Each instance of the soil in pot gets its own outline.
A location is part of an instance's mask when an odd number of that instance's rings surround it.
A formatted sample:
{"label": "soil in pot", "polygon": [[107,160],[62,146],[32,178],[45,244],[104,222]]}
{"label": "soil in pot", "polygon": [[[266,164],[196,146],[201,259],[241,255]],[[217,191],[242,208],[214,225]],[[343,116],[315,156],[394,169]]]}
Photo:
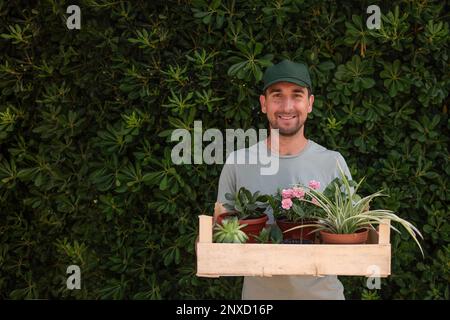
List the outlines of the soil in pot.
{"label": "soil in pot", "polygon": [[[260,233],[266,225],[266,223],[268,220],[268,216],[265,214],[258,218],[248,219],[243,220],[239,219],[239,225],[246,224],[248,225],[241,229],[242,231],[248,235],[249,239],[246,243],[255,243],[257,242],[255,238],[255,236],[259,236]],[[223,219],[225,219],[228,217],[232,217],[236,215],[233,213],[223,213],[217,217],[217,223],[222,224]]]}
{"label": "soil in pot", "polygon": [[360,229],[362,230],[358,230],[356,233],[350,234],[336,234],[328,232],[324,230],[320,230],[320,234],[322,241],[322,243],[327,244],[365,244],[367,240],[369,231],[366,229]]}
{"label": "soil in pot", "polygon": [[313,240],[299,239],[285,239],[281,242],[284,244],[312,244],[314,243]]}

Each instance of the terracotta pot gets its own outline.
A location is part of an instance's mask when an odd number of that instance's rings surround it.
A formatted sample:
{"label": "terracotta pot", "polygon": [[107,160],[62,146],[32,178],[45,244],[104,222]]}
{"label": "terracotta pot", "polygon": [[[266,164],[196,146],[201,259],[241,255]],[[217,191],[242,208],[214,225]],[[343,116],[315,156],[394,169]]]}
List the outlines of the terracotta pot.
{"label": "terracotta pot", "polygon": [[[306,227],[302,228],[283,233],[283,239],[286,240],[294,239],[297,240],[315,240],[315,232],[313,232],[317,227]],[[297,226],[316,223],[318,222],[311,220],[306,220],[297,222],[293,222],[285,219],[281,219],[276,221],[277,224],[281,230],[283,232]]]}
{"label": "terracotta pot", "polygon": [[366,243],[368,236],[368,230],[366,229],[360,229],[362,230],[358,230],[356,233],[350,234],[335,234],[322,230],[321,229],[320,233],[322,239],[322,242],[326,244],[362,244]]}
{"label": "terracotta pot", "polygon": [[[268,216],[265,214],[259,218],[241,220],[240,218],[239,221],[239,225],[246,224],[248,225],[241,229],[243,232],[247,234],[249,238],[247,242],[248,243],[255,243],[257,242],[255,238],[255,236],[259,236],[259,235],[262,230],[266,225],[266,223],[268,220]],[[217,223],[222,224],[222,221],[227,217],[231,217],[236,215],[233,213],[223,213],[217,217]]]}

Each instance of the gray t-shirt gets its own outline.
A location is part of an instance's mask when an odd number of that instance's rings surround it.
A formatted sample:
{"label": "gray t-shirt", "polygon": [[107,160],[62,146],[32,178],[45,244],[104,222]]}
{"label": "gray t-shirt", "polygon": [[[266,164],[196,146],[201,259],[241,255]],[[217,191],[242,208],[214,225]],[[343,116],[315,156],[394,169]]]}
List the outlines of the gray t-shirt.
{"label": "gray t-shirt", "polygon": [[[307,186],[310,180],[320,181],[319,191],[323,191],[328,184],[336,177],[340,177],[338,163],[350,180],[351,175],[344,159],[339,152],[329,150],[309,139],[307,144],[301,152],[295,155],[285,156],[270,154],[269,159],[276,156],[279,164],[278,173],[271,175],[261,175],[261,167],[267,167],[267,163],[263,164],[259,160],[254,164],[249,164],[250,154],[257,155],[259,149],[267,153],[267,147],[265,139],[252,146],[230,153],[220,175],[217,201],[221,203],[229,202],[225,198],[225,193],[235,193],[239,188],[244,187],[253,192],[259,191],[263,194],[275,194],[278,188],[290,188],[294,184],[301,184]],[[311,276],[274,276],[270,277],[244,277],[244,282],[241,299],[344,299],[343,286],[336,276],[315,277]],[[273,213],[269,209],[265,212],[269,215],[269,223],[274,223]]]}

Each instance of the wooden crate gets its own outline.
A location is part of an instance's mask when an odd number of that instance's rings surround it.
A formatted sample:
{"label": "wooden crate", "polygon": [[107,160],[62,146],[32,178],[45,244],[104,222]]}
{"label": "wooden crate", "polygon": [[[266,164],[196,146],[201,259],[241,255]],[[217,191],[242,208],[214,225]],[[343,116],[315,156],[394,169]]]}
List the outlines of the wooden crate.
{"label": "wooden crate", "polygon": [[379,227],[379,232],[370,231],[368,243],[363,245],[308,244],[247,244],[213,243],[213,217],[202,214],[199,218],[199,240],[196,245],[197,259],[197,277],[243,276],[303,275],[323,276],[327,275],[372,276],[387,277],[391,272],[390,220],[383,220]]}

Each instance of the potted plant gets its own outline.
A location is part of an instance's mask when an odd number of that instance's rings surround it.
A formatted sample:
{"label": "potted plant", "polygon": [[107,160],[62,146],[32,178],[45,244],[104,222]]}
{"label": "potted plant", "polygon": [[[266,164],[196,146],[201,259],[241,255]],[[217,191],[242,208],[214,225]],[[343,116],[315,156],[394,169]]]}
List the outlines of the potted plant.
{"label": "potted plant", "polygon": [[244,243],[248,240],[248,236],[241,230],[247,225],[241,225],[236,217],[231,218],[223,220],[221,224],[216,224],[214,228],[214,232],[213,237],[214,242],[225,243]]}
{"label": "potted plant", "polygon": [[244,187],[242,187],[234,194],[226,193],[225,198],[231,203],[224,203],[224,207],[229,211],[218,216],[217,221],[218,224],[222,224],[225,219],[232,217],[237,217],[241,225],[245,224],[246,226],[242,228],[242,231],[246,233],[249,237],[248,242],[252,243],[256,242],[255,237],[259,235],[262,229],[265,227],[268,217],[264,212],[268,205],[266,195],[261,195],[259,191],[252,193]]}
{"label": "potted plant", "polygon": [[272,224],[262,229],[259,235],[255,237],[256,242],[261,243],[270,243],[277,244],[282,243],[283,239],[283,235],[281,230],[280,229],[276,224]]}
{"label": "potted plant", "polygon": [[[400,224],[414,239],[423,254],[422,249],[416,235],[423,237],[417,228],[409,222],[397,216],[393,211],[381,209],[374,210],[370,210],[369,204],[375,197],[386,196],[380,191],[363,198],[356,194],[364,178],[357,184],[348,179],[339,165],[340,175],[341,177],[334,180],[327,189],[327,193],[323,193],[311,188],[306,189],[306,194],[310,195],[312,200],[302,199],[305,201],[315,202],[322,209],[319,214],[319,219],[317,224],[312,224],[320,234],[323,243],[339,244],[360,244],[366,242],[369,229],[375,229],[373,225],[379,225],[383,219],[389,219]],[[398,230],[391,225],[392,229],[398,232]]]}
{"label": "potted plant", "polygon": [[[300,185],[298,185],[288,189],[278,190],[277,194],[269,198],[269,203],[273,210],[274,217],[277,224],[283,232],[284,243],[313,243],[315,236],[314,227],[308,227],[291,230],[295,227],[302,225],[307,225],[316,223],[316,216],[321,209],[317,206],[309,195],[305,193],[306,188]],[[320,182],[312,180],[308,184],[310,188],[316,189],[320,188]],[[303,201],[303,199],[312,201],[311,202]]]}

